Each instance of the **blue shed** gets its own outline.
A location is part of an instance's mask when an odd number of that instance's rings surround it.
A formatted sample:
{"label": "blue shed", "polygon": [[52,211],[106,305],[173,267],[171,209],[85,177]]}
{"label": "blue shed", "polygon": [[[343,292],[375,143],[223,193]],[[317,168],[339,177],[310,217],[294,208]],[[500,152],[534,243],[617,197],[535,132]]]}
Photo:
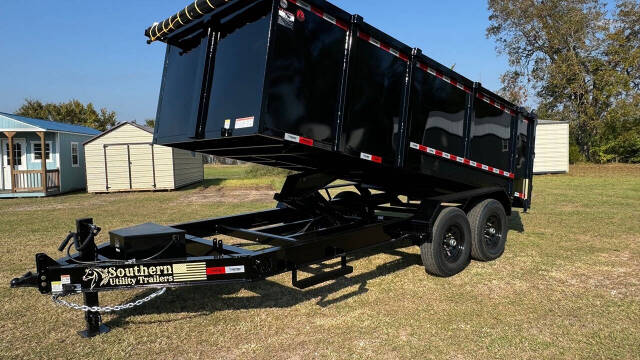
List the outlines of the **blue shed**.
{"label": "blue shed", "polygon": [[0,163],[1,167],[0,176],[0,198],[13,197],[39,197],[69,192],[86,188],[86,182],[83,143],[101,132],[97,130],[82,126],[25,117],[0,112]]}

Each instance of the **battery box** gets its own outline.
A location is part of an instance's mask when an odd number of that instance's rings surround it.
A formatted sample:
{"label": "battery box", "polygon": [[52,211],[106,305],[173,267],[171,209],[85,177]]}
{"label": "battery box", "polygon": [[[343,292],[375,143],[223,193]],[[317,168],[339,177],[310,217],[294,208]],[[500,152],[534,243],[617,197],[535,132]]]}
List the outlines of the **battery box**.
{"label": "battery box", "polygon": [[158,256],[162,258],[173,257],[182,257],[185,253],[185,232],[181,230],[152,223],[146,223],[141,225],[109,231],[110,239],[110,243],[117,257],[122,260],[137,259],[144,259],[152,256],[163,250],[170,242],[174,242]]}

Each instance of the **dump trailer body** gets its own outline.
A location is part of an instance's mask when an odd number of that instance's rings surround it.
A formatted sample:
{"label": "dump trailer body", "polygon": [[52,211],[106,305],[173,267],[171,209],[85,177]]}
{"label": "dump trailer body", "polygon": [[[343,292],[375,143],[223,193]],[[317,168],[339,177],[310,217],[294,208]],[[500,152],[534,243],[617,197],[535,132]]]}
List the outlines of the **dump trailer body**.
{"label": "dump trailer body", "polygon": [[346,180],[364,182],[411,196],[462,191],[481,187],[500,186],[514,196],[514,206],[528,207],[530,199],[535,117],[495,94],[368,24],[360,16],[350,14],[325,1],[236,0],[228,2],[178,30],[154,37],[168,43],[155,131],[155,143],[292,170],[331,172]]}

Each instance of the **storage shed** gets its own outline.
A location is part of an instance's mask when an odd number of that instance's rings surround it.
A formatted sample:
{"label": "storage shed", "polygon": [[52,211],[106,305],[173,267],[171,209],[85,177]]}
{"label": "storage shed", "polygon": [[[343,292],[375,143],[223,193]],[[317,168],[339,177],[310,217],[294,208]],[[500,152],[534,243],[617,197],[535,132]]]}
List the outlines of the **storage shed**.
{"label": "storage shed", "polygon": [[84,147],[86,162],[87,190],[91,193],[157,190],[171,190],[203,181],[204,173],[202,154],[153,144],[153,129],[127,122],[119,125],[85,142]]}
{"label": "storage shed", "polygon": [[568,173],[569,169],[569,121],[538,120],[538,125],[536,129],[535,156],[534,166],[533,170],[534,174],[563,173]]}

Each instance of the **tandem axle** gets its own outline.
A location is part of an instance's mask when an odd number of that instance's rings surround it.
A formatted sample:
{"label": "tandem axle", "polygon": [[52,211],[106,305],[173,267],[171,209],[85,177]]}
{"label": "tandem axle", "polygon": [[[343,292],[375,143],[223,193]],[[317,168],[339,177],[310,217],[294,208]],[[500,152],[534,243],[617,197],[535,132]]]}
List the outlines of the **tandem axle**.
{"label": "tandem axle", "polygon": [[[347,265],[347,255],[367,249],[376,248],[402,240],[408,240],[421,247],[421,255],[427,272],[439,276],[451,276],[463,270],[469,262],[473,251],[473,257],[480,260],[491,260],[501,256],[506,239],[506,214],[510,212],[510,200],[501,188],[488,188],[401,201],[399,195],[356,183],[329,185],[337,179],[329,174],[303,173],[288,176],[282,191],[274,197],[279,201],[278,208],[239,215],[176,224],[168,227],[150,224],[111,232],[112,242],[96,245],[94,239],[101,229],[90,219],[77,219],[76,232],[70,234],[58,248],[69,255],[56,260],[42,253],[36,255],[36,271],[11,280],[11,287],[36,287],[43,294],[51,294],[57,303],[84,311],[88,329],[80,333],[88,338],[109,331],[101,322],[100,312],[115,311],[139,305],[163,293],[165,288],[256,281],[291,271],[293,287],[304,289],[353,272],[353,268]],[[113,307],[99,307],[98,293],[103,291],[134,289],[154,288],[160,290],[135,303]],[[337,258],[341,259],[339,268],[302,279],[298,278],[298,271],[306,266]],[[259,250],[249,250],[243,245],[226,244],[218,238],[223,236],[248,241],[261,246]],[[61,299],[65,295],[84,293],[84,305],[71,304]],[[123,256],[122,244],[132,238],[146,245],[137,252],[136,244],[131,244],[127,255]],[[332,197],[329,189],[353,187],[358,191],[343,191]],[[70,247],[75,247],[76,253],[70,254]]]}

